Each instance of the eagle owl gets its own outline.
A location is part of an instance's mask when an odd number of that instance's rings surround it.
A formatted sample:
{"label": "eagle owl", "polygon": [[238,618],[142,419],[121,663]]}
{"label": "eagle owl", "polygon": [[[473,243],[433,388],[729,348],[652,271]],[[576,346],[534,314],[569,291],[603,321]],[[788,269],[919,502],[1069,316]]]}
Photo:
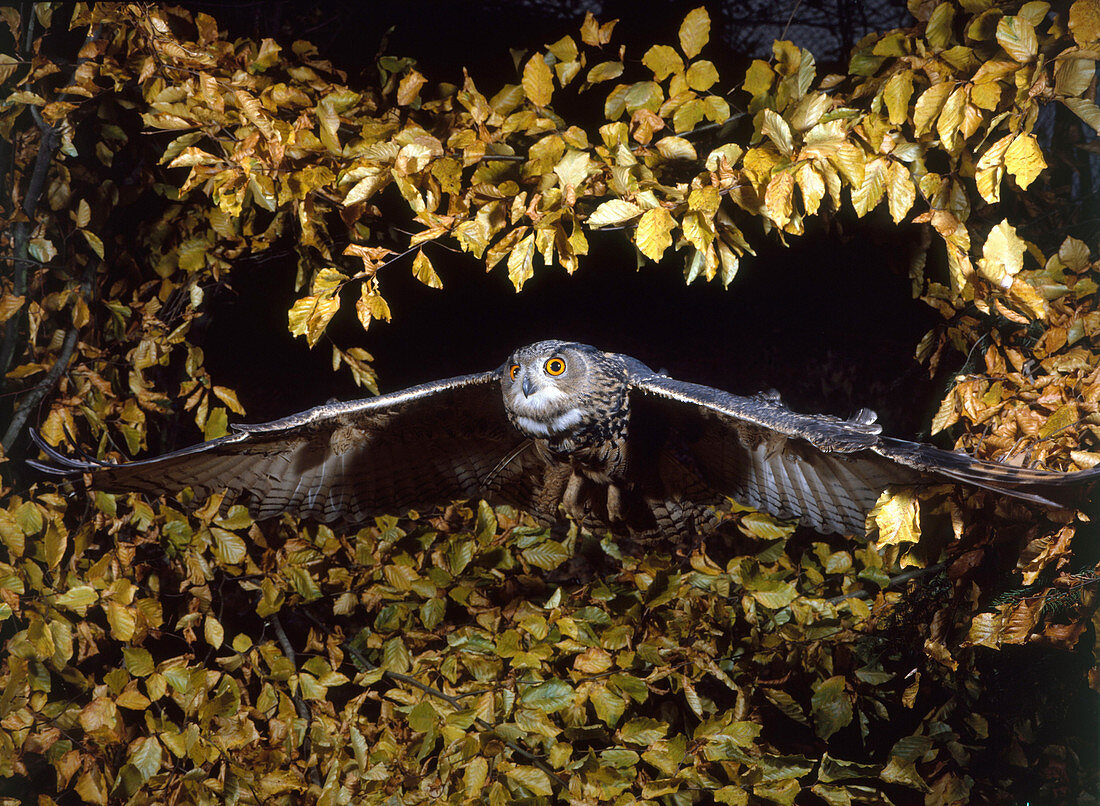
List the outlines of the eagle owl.
{"label": "eagle owl", "polygon": [[175,493],[189,486],[199,496],[225,490],[229,499],[246,503],[257,519],[288,513],[325,522],[361,523],[383,513],[398,513],[473,497],[512,504],[549,523],[567,515],[589,527],[627,532],[637,538],[693,539],[716,526],[713,506],[728,497],[781,518],[792,518],[823,533],[863,534],[866,514],[886,486],[959,481],[1048,506],[1059,506],[1100,476],[1100,468],[1067,473],[1013,467],[882,435],[873,412],[862,410],[851,419],[793,413],[772,396],[743,397],[661,375],[634,358],[577,343],[550,340],[519,348],[496,370],[428,383],[374,398],[324,405],[271,423],[237,426],[231,435],[154,458],[119,464],[68,458],[33,435],[52,463],[28,462],[39,470],[62,475],[88,473],[93,488],[117,492]]}

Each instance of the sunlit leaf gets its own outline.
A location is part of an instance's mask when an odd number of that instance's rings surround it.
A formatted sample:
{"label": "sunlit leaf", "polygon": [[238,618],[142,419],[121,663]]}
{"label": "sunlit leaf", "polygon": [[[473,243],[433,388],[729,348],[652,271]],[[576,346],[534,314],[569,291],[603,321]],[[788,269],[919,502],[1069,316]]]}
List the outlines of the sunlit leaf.
{"label": "sunlit leaf", "polygon": [[705,7],[699,7],[689,12],[681,24],[679,31],[679,39],[682,52],[690,59],[694,58],[702,49],[709,39],[710,27],[710,20],[709,15]]}

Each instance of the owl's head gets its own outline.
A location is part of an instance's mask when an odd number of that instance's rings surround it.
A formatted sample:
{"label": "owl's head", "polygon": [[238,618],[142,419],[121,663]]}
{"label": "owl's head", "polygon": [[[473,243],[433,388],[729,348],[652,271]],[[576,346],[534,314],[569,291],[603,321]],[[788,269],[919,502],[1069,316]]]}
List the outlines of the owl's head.
{"label": "owl's head", "polygon": [[609,396],[621,397],[623,382],[622,373],[609,372],[608,355],[589,345],[557,340],[547,340],[516,349],[502,369],[502,385],[505,408],[513,424],[527,436],[535,438],[557,438],[581,428],[602,414],[606,414]]}

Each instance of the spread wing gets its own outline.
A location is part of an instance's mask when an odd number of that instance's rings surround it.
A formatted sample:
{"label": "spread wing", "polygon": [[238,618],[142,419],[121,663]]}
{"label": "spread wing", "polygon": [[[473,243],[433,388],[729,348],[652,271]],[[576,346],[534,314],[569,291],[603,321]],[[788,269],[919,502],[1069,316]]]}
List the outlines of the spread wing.
{"label": "spread wing", "polygon": [[944,481],[963,482],[1049,506],[1062,506],[1059,502],[1100,477],[1100,468],[1072,473],[1025,469],[981,460],[931,446],[882,436],[873,412],[863,410],[849,421],[826,415],[803,415],[788,410],[774,396],[740,397],[716,389],[640,372],[631,378],[631,411],[667,430],[665,440],[681,468],[710,491],[717,502],[723,495],[782,518],[793,518],[824,533],[863,534],[865,517],[887,486]]}
{"label": "spread wing", "polygon": [[397,513],[463,499],[488,497],[513,503],[547,520],[556,518],[558,498],[552,501],[557,482],[535,450],[527,450],[523,437],[506,420],[497,371],[431,382],[392,394],[352,402],[324,405],[269,423],[235,427],[235,434],[153,458],[121,464],[106,464],[67,458],[37,438],[38,444],[55,464],[28,462],[41,471],[58,474],[90,473],[93,488],[116,492],[174,493],[190,486],[199,497],[226,490],[231,500],[241,499],[258,519],[287,512],[324,522],[361,522],[381,513]]}

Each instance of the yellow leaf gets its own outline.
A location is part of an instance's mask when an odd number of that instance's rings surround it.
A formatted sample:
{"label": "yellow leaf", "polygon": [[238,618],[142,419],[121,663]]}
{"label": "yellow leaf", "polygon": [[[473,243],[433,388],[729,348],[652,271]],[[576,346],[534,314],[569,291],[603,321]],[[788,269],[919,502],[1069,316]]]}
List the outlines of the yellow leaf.
{"label": "yellow leaf", "polygon": [[[673,74],[682,72],[685,64],[679,55],[672,47],[665,45],[653,45],[643,57],[642,63],[652,71],[656,80],[661,81]],[[621,73],[621,63],[619,72]]]}
{"label": "yellow leaf", "polygon": [[623,65],[621,61],[605,61],[594,66],[587,74],[586,80],[592,84],[616,78],[622,74],[624,69]]}
{"label": "yellow leaf", "polygon": [[635,242],[642,254],[654,261],[659,261],[665,251],[671,244],[671,232],[677,224],[670,214],[664,207],[657,207],[644,212],[639,220],[635,234]]}
{"label": "yellow leaf", "polygon": [[422,248],[418,253],[413,262],[412,271],[415,278],[422,283],[432,288],[438,289],[442,288],[442,282]]}
{"label": "yellow leaf", "polygon": [[1021,64],[1029,62],[1036,56],[1038,48],[1038,41],[1032,23],[1020,16],[1005,16],[998,23],[996,35],[997,40],[1008,55]]}
{"label": "yellow leaf", "polygon": [[1013,175],[1021,189],[1026,189],[1047,166],[1041,150],[1034,136],[1023,132],[1015,138],[1007,148],[1004,155],[1004,164],[1009,173]]}
{"label": "yellow leaf", "polygon": [[707,90],[719,80],[719,75],[713,63],[706,60],[701,60],[692,64],[687,70],[686,75],[686,79],[688,86],[695,90],[702,92]]}
{"label": "yellow leaf", "polygon": [[918,136],[927,133],[930,129],[933,122],[939,114],[948,96],[954,88],[953,82],[945,81],[931,86],[921,94],[916,103],[913,115],[913,123],[915,132]]}
{"label": "yellow leaf", "polygon": [[533,276],[533,260],[535,249],[535,237],[533,233],[523,238],[510,252],[507,263],[509,277],[518,292],[526,282]]}
{"label": "yellow leaf", "polygon": [[80,231],[84,237],[89,246],[101,260],[104,258],[104,246],[102,240],[95,234],[88,230],[82,229]]}
{"label": "yellow leaf", "polygon": [[689,12],[683,21],[679,31],[679,39],[682,51],[689,59],[693,58],[698,54],[709,39],[710,23],[709,15],[705,7],[699,7]]}
{"label": "yellow leaf", "polygon": [[967,89],[964,85],[958,87],[949,95],[942,108],[936,124],[938,134],[943,146],[949,150],[953,150],[958,136],[967,102]]}
{"label": "yellow leaf", "polygon": [[875,545],[880,548],[889,545],[918,542],[921,535],[919,519],[919,502],[913,491],[904,490],[894,493],[884,492],[869,514],[868,519],[873,521],[880,534]]}
{"label": "yellow leaf", "polygon": [[1017,235],[1014,227],[1004,220],[992,229],[983,246],[983,257],[978,261],[979,273],[984,277],[1002,288],[1007,289],[1012,285],[1012,277],[1022,269],[1026,244]]}
{"label": "yellow leaf", "polygon": [[763,122],[761,128],[761,132],[770,139],[785,156],[793,157],[794,145],[791,130],[787,122],[777,112],[766,108],[763,112]]}
{"label": "yellow leaf", "polygon": [[632,219],[642,214],[642,209],[633,203],[620,199],[613,199],[599,205],[587,219],[587,223],[590,228],[595,228],[622,223]]}
{"label": "yellow leaf", "polygon": [[107,617],[111,630],[112,637],[120,641],[127,642],[133,637],[136,627],[136,616],[134,611],[115,601],[107,601]]}
{"label": "yellow leaf", "polygon": [[675,136],[667,136],[658,141],[655,145],[659,153],[667,159],[672,159],[693,160],[697,159],[697,154],[693,145],[687,140],[683,138]]}
{"label": "yellow leaf", "polygon": [[[357,315],[363,327],[367,328],[372,319],[380,319],[384,321],[389,321],[391,317],[389,306],[383,297],[368,283],[363,283],[360,299],[356,303],[356,309]],[[335,311],[335,309],[325,318],[325,325]],[[323,330],[323,326],[318,330],[317,339]],[[338,308],[338,298],[335,301]]]}
{"label": "yellow leaf", "polygon": [[991,146],[983,153],[976,166],[975,178],[979,192],[986,201],[990,203],[1000,202],[999,193],[1000,183],[1004,173],[1004,156],[1007,149],[1014,139],[1014,135],[1006,135]]}
{"label": "yellow leaf", "polygon": [[537,107],[546,107],[550,102],[553,91],[553,81],[552,72],[541,53],[535,53],[528,61],[523,69],[522,85],[525,93],[530,101]]}
{"label": "yellow leaf", "polygon": [[1077,44],[1084,48],[1094,47],[1100,38],[1100,0],[1076,0],[1069,9],[1069,27]]}
{"label": "yellow leaf", "polygon": [[317,296],[307,296],[296,301],[288,313],[289,328],[291,333],[295,335],[306,335],[309,346],[316,344],[328,323],[339,308],[339,297],[325,298]]}
{"label": "yellow leaf", "polygon": [[612,34],[613,29],[617,22],[617,20],[610,21],[601,25],[590,12],[586,12],[586,16],[581,28],[581,38],[584,43],[594,47],[599,47],[609,42]]}
{"label": "yellow leaf", "polygon": [[245,411],[239,401],[236,392],[232,389],[223,386],[215,385],[212,388],[215,395],[225,403],[235,414],[244,414]]}
{"label": "yellow leaf", "polygon": [[764,94],[770,90],[775,77],[775,73],[772,67],[766,62],[756,58],[750,65],[746,73],[743,89],[755,98]]}
{"label": "yellow leaf", "polygon": [[891,217],[895,223],[900,223],[914,204],[916,196],[916,190],[911,179],[909,169],[903,164],[899,162],[890,162],[886,190]]}
{"label": "yellow leaf", "polygon": [[215,649],[219,649],[224,640],[224,629],[220,622],[212,615],[206,615],[204,622],[204,636],[207,643]]}
{"label": "yellow leaf", "polygon": [[794,179],[788,171],[782,171],[773,176],[767,186],[765,193],[765,208],[768,215],[780,228],[785,227],[791,219],[793,211],[793,197]]}
{"label": "yellow leaf", "polygon": [[322,268],[314,277],[311,286],[311,294],[321,296],[319,295],[331,296],[348,277],[337,269],[331,267]]}
{"label": "yellow leaf", "polygon": [[1079,416],[1076,403],[1071,401],[1065,404],[1055,411],[1051,415],[1037,433],[1039,438],[1044,439],[1055,435],[1078,422]]}
{"label": "yellow leaf", "polygon": [[8,293],[0,295],[0,323],[6,322],[20,310],[26,300],[26,296],[18,296]]}
{"label": "yellow leaf", "polygon": [[822,175],[816,171],[810,162],[802,162],[796,171],[795,178],[800,189],[803,201],[803,208],[808,215],[814,215],[818,210],[825,191],[825,184]]}
{"label": "yellow leaf", "polygon": [[973,620],[968,635],[967,640],[970,644],[986,646],[995,649],[999,648],[1001,635],[1003,631],[1003,615],[999,612],[987,612],[977,614]]}
{"label": "yellow leaf", "polygon": [[403,77],[399,84],[397,94],[397,101],[400,106],[407,106],[412,104],[419,94],[420,89],[426,82],[426,78],[416,70],[412,70]]}
{"label": "yellow leaf", "polygon": [[878,205],[886,188],[887,160],[881,156],[865,164],[863,180],[859,186],[852,189],[851,195],[853,205],[858,216],[862,217]]}

